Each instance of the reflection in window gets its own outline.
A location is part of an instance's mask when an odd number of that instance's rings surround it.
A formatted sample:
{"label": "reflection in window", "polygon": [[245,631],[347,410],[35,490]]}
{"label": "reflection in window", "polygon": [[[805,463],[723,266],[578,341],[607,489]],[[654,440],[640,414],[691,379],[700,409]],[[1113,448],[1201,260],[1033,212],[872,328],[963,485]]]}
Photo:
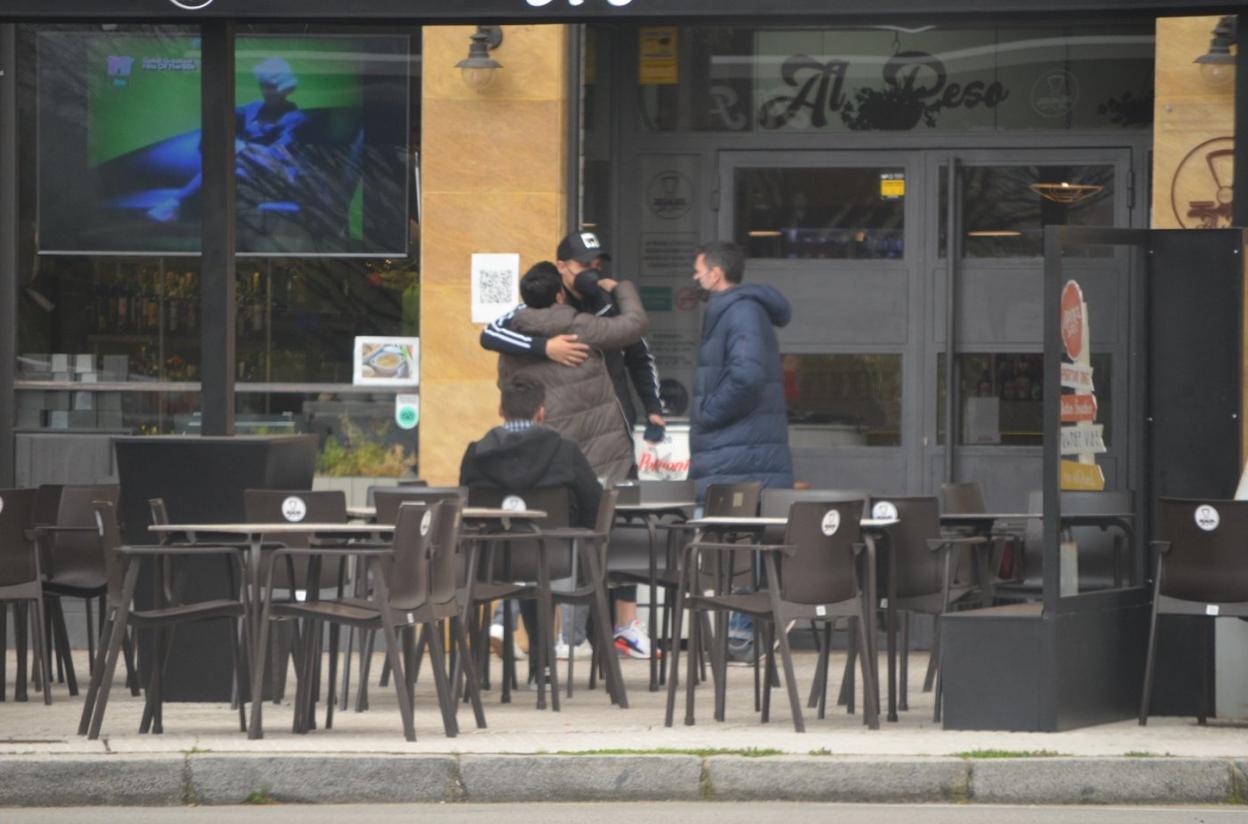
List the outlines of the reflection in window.
{"label": "reflection in window", "polygon": [[[185,433],[187,421],[198,420],[201,394],[197,391],[172,391],[160,392],[107,390],[97,391],[90,387],[72,391],[17,391],[17,430],[52,430],[85,431],[146,435]],[[19,380],[26,379],[27,375],[19,373]]]}
{"label": "reflection in window", "polygon": [[[1043,256],[1043,226],[1048,225],[1112,226],[1114,222],[1114,170],[1112,166],[1017,166],[968,166],[960,169],[961,231],[961,252],[963,258],[1038,258]],[[947,243],[947,168],[940,169],[940,255],[944,257]],[[1106,256],[1113,253],[1108,247],[1083,247],[1070,253],[1074,256]]]}
{"label": "reflection in window", "polygon": [[838,168],[747,168],[738,170],[735,179],[735,240],[746,248],[749,258],[792,259],[900,259],[904,253],[905,178],[903,168],[846,167]]}
{"label": "reflection in window", "polygon": [[786,399],[788,403],[791,448],[805,448],[856,446],[898,446],[901,442],[902,356],[898,354],[785,354],[783,358]]}
{"label": "reflection in window", "polygon": [[[962,353],[957,356],[956,374],[959,390],[958,445],[1042,446],[1044,422],[1043,413],[1044,357],[1042,353]],[[1091,357],[1098,404],[1097,422],[1104,424],[1105,443],[1110,442],[1111,398],[1111,359],[1109,354],[1095,354]],[[945,428],[945,356],[942,352],[938,357],[937,442],[943,444]]]}

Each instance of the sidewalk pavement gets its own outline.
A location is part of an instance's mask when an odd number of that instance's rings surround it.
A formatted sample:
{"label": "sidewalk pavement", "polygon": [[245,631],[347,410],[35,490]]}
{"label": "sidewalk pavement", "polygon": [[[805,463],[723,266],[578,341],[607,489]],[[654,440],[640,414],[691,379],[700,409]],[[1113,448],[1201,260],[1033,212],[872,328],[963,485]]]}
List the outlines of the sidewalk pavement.
{"label": "sidewalk pavement", "polygon": [[[460,711],[461,735],[446,739],[427,675],[416,689],[416,743],[404,742],[393,690],[372,685],[368,712],[335,712],[333,729],[292,735],[290,703],[265,706],[265,739],[250,742],[238,731],[236,714],[223,704],[167,704],[163,736],[137,735],[143,702],[115,685],[99,742],[74,735],[82,703],[56,684],[50,708],[32,690],[30,703],[13,703],[11,682],[0,706],[0,806],[130,804],[236,804],[249,800],[325,803],[464,801],[817,800],[822,801],[1038,803],[1248,803],[1248,740],[1242,723],[1222,719],[1200,728],[1193,719],[1155,718],[1144,729],[1131,720],[1061,733],[945,732],[932,722],[932,695],[920,691],[927,656],[915,653],[910,666],[910,709],[873,732],[834,703],[845,656],[834,656],[827,719],[804,707],[807,733],[793,732],[785,688],[774,689],[768,725],[753,710],[753,671],[747,667],[730,667],[726,722],[714,722],[709,684],[697,689],[697,725],[684,726],[684,688],[679,691],[675,726],[663,727],[666,692],[649,693],[647,662],[622,660],[631,707],[624,711],[610,705],[602,689],[585,690],[588,661],[578,659],[576,692],[559,713],[535,710],[533,690],[519,689],[510,705],[501,705],[497,688],[484,695],[488,729],[476,730],[467,707]],[[804,705],[816,659],[812,653],[794,655]],[[78,670],[85,691],[85,655]]]}

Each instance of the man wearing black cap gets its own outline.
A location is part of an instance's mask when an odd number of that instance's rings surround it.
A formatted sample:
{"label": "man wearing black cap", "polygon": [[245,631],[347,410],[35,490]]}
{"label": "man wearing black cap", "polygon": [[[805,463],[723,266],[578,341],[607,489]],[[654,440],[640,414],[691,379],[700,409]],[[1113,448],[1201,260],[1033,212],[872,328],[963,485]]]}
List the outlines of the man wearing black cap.
{"label": "man wearing black cap", "polygon": [[[581,231],[566,235],[557,247],[556,265],[563,280],[566,302],[580,311],[605,316],[619,315],[612,293],[599,287],[603,264],[611,257],[595,233]],[[626,419],[630,437],[637,415],[630,388],[630,379],[647,415],[646,441],[663,441],[665,424],[659,393],[659,379],[654,358],[646,340],[642,339],[618,351],[603,351],[604,360]],[[568,367],[578,366],[588,355],[588,345],[577,341],[575,334],[549,337],[524,335],[511,327],[516,311],[502,316],[485,328],[480,339],[483,348],[505,354],[544,357]],[[637,658],[650,658],[649,638],[636,619],[636,587],[615,590],[616,619],[615,640],[620,653]]]}

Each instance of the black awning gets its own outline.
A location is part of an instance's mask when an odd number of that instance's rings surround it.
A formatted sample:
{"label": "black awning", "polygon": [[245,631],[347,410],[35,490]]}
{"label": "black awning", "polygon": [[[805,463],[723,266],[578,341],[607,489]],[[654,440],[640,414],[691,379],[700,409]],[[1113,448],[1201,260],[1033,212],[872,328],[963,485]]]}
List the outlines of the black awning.
{"label": "black awning", "polygon": [[0,0],[0,19],[131,19],[187,21],[205,17],[274,20],[281,19],[312,20],[375,19],[456,22],[603,22],[616,19],[684,18],[688,19],[765,17],[770,19],[877,20],[884,18],[931,19],[952,17],[1001,18],[1039,18],[1061,21],[1062,16],[1111,15],[1169,16],[1229,13],[1244,9],[1243,0],[1073,0],[899,0],[653,0],[354,0],[348,3],[343,0]]}

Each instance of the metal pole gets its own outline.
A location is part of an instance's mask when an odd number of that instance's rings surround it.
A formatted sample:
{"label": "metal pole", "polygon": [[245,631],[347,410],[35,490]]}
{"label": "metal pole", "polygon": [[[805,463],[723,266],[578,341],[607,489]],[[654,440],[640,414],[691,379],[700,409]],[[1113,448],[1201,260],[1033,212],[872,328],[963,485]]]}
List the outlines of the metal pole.
{"label": "metal pole", "polygon": [[0,24],[0,487],[8,488],[15,485],[15,443],[14,438],[16,399],[15,387],[17,346],[18,240],[19,217],[18,211],[17,104],[16,74],[17,56],[16,24]]}
{"label": "metal pole", "polygon": [[[1243,40],[1239,40],[1236,58],[1234,120],[1233,192],[1248,193],[1248,47],[1248,14],[1241,14],[1236,17],[1236,35],[1243,35]],[[1248,196],[1232,198],[1232,227],[1248,227]]]}
{"label": "metal pole", "polygon": [[1045,616],[1050,617],[1056,614],[1059,592],[1060,570],[1059,534],[1060,530],[1060,411],[1062,346],[1060,336],[1061,317],[1060,312],[1065,227],[1052,225],[1044,228],[1043,337],[1044,342],[1043,453],[1042,483],[1043,493],[1043,596]]}
{"label": "metal pole", "polygon": [[567,60],[566,83],[567,107],[565,184],[566,188],[566,231],[570,233],[579,231],[581,227],[581,190],[582,132],[582,40],[584,26],[570,23],[567,27]]}
{"label": "metal pole", "polygon": [[202,435],[231,436],[235,428],[235,330],[236,308],[235,255],[236,250],[235,141],[234,103],[235,95],[235,34],[233,21],[209,19],[202,24],[202,198],[201,321]]}
{"label": "metal pole", "polygon": [[957,276],[957,265],[960,243],[960,225],[957,194],[959,170],[957,158],[950,158],[947,168],[946,207],[946,251],[945,316],[945,350],[944,379],[946,389],[944,406],[945,418],[944,436],[945,446],[944,458],[945,482],[955,481],[955,453],[957,429],[957,398],[958,392],[955,382],[957,373],[955,360]]}

